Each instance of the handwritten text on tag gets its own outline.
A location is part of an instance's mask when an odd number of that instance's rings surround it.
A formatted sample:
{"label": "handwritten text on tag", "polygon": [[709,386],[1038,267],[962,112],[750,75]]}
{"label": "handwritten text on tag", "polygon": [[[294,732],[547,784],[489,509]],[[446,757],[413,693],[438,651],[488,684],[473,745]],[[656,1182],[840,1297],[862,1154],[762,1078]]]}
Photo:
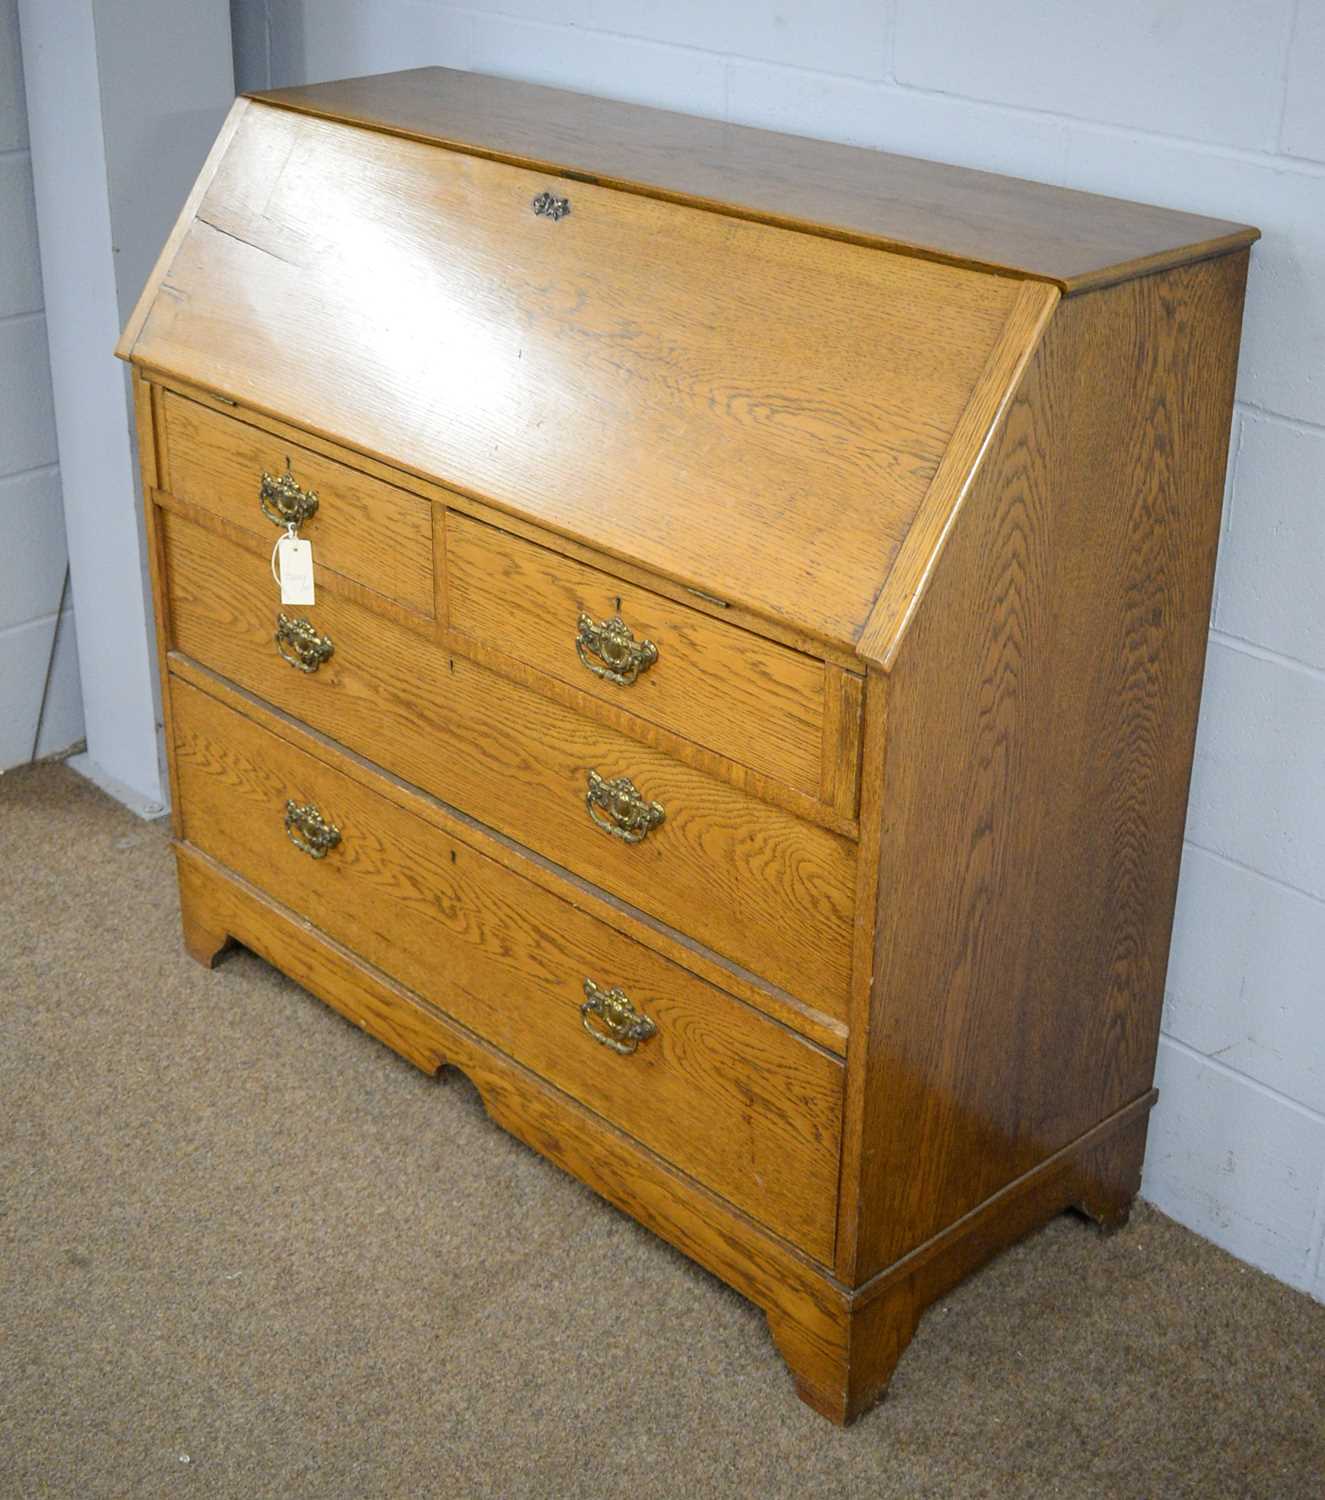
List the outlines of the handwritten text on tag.
{"label": "handwritten text on tag", "polygon": [[311,543],[299,537],[287,536],[280,539],[277,545],[281,598],[281,603],[289,605],[311,605],[315,604],[314,589],[314,572]]}

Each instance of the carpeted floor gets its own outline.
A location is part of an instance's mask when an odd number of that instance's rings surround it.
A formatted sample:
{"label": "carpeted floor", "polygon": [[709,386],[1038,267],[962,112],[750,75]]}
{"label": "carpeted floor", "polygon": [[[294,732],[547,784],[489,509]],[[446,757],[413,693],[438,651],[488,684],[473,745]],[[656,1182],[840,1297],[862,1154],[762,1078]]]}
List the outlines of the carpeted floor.
{"label": "carpeted floor", "polygon": [[1067,1216],[978,1274],[926,1317],[883,1406],[843,1433],[799,1405],[755,1309],[489,1124],[468,1084],[431,1082],[245,952],[208,974],[182,954],[166,826],[142,824],[61,766],[40,766],[0,778],[0,1205],[0,1492],[6,1497],[354,1497],[702,1497],[1312,1496],[1325,1492],[1325,1308],[1247,1268],[1147,1208],[1112,1241]]}

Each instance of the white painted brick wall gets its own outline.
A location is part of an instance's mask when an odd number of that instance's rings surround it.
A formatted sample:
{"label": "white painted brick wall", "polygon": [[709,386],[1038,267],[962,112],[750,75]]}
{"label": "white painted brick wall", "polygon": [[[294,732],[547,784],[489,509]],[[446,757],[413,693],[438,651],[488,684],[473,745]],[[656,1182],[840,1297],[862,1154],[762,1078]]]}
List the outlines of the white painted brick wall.
{"label": "white painted brick wall", "polygon": [[1134,127],[1195,140],[1264,149],[1274,148],[1283,106],[1283,62],[1294,0],[1080,0],[1067,6],[1059,0],[1023,0],[1009,4],[978,3],[974,0],[902,0],[897,9],[895,76],[901,84],[1078,119]]}
{"label": "white painted brick wall", "polygon": [[[0,772],[30,759],[55,630],[66,556],[40,269],[17,20],[17,0],[0,0]],[[38,754],[65,749],[82,737],[82,716],[73,611],[66,607],[59,630]]]}
{"label": "white painted brick wall", "polygon": [[474,16],[470,66],[477,70],[590,92],[600,89],[603,78],[615,80],[614,94],[621,99],[706,115],[721,115],[724,106],[725,68],[723,59],[714,54],[579,29],[573,31],[573,46],[566,47],[567,28],[495,15]]}
{"label": "white painted brick wall", "polygon": [[1325,764],[1325,677],[1278,657],[1216,635],[1209,648],[1186,833],[1192,842],[1325,902]]}
{"label": "white painted brick wall", "polygon": [[1320,1163],[1325,1156],[1325,1119],[1166,1037],[1161,1040],[1156,1080],[1165,1104],[1153,1114],[1144,1191],[1165,1210],[1253,1264],[1270,1269],[1292,1284],[1307,1288],[1315,1269]]}
{"label": "white painted brick wall", "polygon": [[1226,520],[1159,1067],[1162,1096],[1154,1121],[1143,1191],[1162,1208],[1251,1262],[1325,1300],[1325,290],[1325,0],[1089,0],[1071,7],[1046,0],[820,0],[816,3],[682,0],[233,0],[239,85],[248,89],[437,62],[1036,178],[1259,224],[1265,235],[1253,254]]}
{"label": "white painted brick wall", "polygon": [[1290,46],[1288,81],[1280,149],[1288,154],[1325,162],[1325,40],[1325,6],[1318,0],[1300,0],[1295,29]]}
{"label": "white painted brick wall", "polygon": [[1319,670],[1325,670],[1325,590],[1322,586],[1322,560],[1325,556],[1325,430],[1299,426],[1266,413],[1247,411],[1241,417],[1230,462],[1231,484],[1218,572],[1214,622],[1223,634],[1257,644]]}

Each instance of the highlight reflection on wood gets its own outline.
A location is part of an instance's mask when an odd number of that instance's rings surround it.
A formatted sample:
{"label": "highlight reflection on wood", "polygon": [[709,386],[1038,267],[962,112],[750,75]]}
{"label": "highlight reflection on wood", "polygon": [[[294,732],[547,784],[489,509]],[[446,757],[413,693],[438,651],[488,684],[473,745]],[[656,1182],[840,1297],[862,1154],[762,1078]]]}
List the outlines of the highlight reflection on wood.
{"label": "highlight reflection on wood", "polygon": [[[186,946],[204,964],[241,941],[425,1070],[463,1067],[496,1120],[755,1301],[806,1403],[844,1423],[877,1401],[926,1306],[981,1262],[1068,1205],[1116,1227],[1139,1185],[1204,651],[1248,250],[1247,227],[435,69],[239,100],[120,343],[134,370]],[[301,524],[315,551],[316,604],[286,613],[268,567],[276,527],[261,505],[263,480],[319,499]]]}

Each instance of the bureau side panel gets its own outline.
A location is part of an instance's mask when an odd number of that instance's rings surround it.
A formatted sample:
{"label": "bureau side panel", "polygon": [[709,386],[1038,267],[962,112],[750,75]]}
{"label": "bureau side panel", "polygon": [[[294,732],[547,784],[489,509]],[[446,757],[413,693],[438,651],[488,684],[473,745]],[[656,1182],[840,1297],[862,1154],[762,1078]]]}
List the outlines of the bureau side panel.
{"label": "bureau side panel", "polygon": [[883,1269],[1151,1087],[1208,627],[1247,258],[1243,252],[1086,295],[1060,307],[986,456],[889,681],[877,923],[859,1151],[860,1192],[854,1266],[838,1268],[857,1283]]}

